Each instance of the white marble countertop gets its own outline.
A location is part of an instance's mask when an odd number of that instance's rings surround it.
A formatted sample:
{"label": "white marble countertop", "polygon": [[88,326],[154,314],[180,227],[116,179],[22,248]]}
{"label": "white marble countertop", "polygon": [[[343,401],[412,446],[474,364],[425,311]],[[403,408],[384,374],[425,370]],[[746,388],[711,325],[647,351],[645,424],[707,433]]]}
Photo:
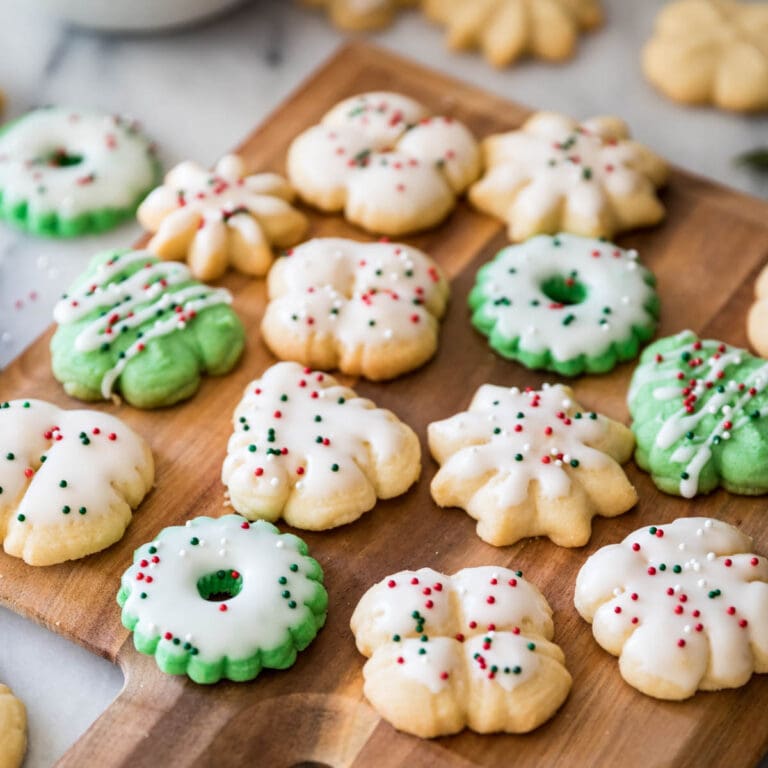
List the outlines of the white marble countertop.
{"label": "white marble countertop", "polygon": [[[32,12],[30,0],[1,0],[0,5],[0,86],[8,95],[8,117],[19,115],[35,105],[50,103],[96,107],[137,117],[158,145],[166,166],[185,157],[208,163],[237,143],[344,39],[320,14],[296,7],[290,0],[256,0],[219,19],[175,34],[104,36],[66,27]],[[628,120],[637,137],[681,166],[754,194],[768,196],[768,182],[734,166],[735,155],[768,142],[768,118],[725,115],[709,109],[685,109],[665,101],[644,82],[639,69],[639,48],[650,32],[654,15],[664,0],[605,0],[609,21],[604,30],[583,39],[576,59],[563,67],[529,62],[513,69],[494,71],[477,55],[452,55],[443,49],[440,31],[413,13],[403,14],[395,26],[373,37],[378,43],[514,100],[537,107],[559,109],[581,118],[600,113],[616,113]],[[47,767],[71,745],[119,691],[123,677],[110,664],[0,608],[0,677],[26,701],[30,720],[27,768]],[[54,300],[97,250],[131,243],[140,232],[136,225],[130,223],[108,234],[65,242],[36,239],[0,227],[0,366],[10,361],[48,325]]]}

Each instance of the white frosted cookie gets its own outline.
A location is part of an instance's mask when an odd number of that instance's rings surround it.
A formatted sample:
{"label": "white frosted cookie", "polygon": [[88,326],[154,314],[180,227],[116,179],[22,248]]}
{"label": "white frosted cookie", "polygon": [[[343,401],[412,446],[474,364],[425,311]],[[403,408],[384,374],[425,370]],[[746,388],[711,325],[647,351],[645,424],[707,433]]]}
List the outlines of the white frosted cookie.
{"label": "white frosted cookie", "polygon": [[461,50],[479,48],[489,62],[498,67],[506,66],[527,55],[552,61],[559,61],[570,57],[575,50],[579,34],[600,25],[602,18],[600,0],[423,0],[423,10],[429,18],[447,27],[447,43],[450,48]]}
{"label": "white frosted cookie", "polygon": [[629,428],[598,413],[583,411],[569,387],[545,384],[542,390],[508,388],[486,384],[478,389],[467,411],[428,426],[428,441],[433,457],[441,466],[431,483],[432,497],[440,507],[459,506],[477,520],[477,536],[496,547],[511,544],[525,537],[545,535],[560,546],[576,547],[586,544],[591,534],[591,519],[596,515],[611,517],[627,512],[637,501],[637,493],[620,466],[630,458],[635,440]]}
{"label": "white frosted cookie", "polygon": [[263,339],[277,356],[326,370],[338,368],[345,373],[377,380],[392,378],[420,366],[433,356],[437,348],[440,319],[445,311],[450,288],[439,266],[423,252],[406,245],[386,242],[364,243],[338,238],[313,239],[292,250],[275,264],[268,277],[269,300],[261,326]]}
{"label": "white frosted cookie", "polygon": [[390,24],[399,10],[406,7],[416,5],[419,0],[303,0],[305,5],[327,8],[328,14],[335,25],[342,29],[352,31],[368,30],[381,28]]}
{"label": "white frosted cookie", "polygon": [[768,266],[765,266],[759,275],[755,285],[755,300],[750,308],[747,321],[747,333],[750,342],[762,357],[768,357]]}
{"label": "white frosted cookie", "polygon": [[211,172],[190,160],[177,165],[166,176],[163,184],[150,193],[140,206],[137,215],[140,223],[154,235],[146,247],[161,259],[187,260],[192,273],[197,279],[208,280],[220,277],[229,266],[248,275],[261,276],[266,274],[274,259],[273,248],[283,248],[296,244],[306,232],[308,224],[305,216],[290,205],[295,193],[281,176],[271,173],[248,174],[243,159],[236,155],[225,155]]}
{"label": "white frosted cookie", "polygon": [[482,142],[487,172],[470,190],[470,199],[477,208],[506,222],[511,240],[522,241],[536,234],[566,232],[591,237],[612,238],[617,232],[658,223],[664,217],[664,209],[655,191],[667,181],[668,169],[664,161],[644,146],[630,139],[627,125],[616,117],[596,117],[581,123],[558,113],[538,112],[528,119],[519,130],[491,136]]}
{"label": "white frosted cookie", "polygon": [[536,587],[522,578],[522,573],[494,565],[464,569],[451,576],[426,568],[393,574],[373,586],[363,595],[352,616],[351,625],[359,651],[369,658],[363,669],[365,695],[382,716],[400,730],[425,738],[455,733],[466,727],[481,733],[499,732],[523,733],[532,730],[551,718],[566,698],[572,684],[561,649],[552,642],[554,631],[550,606]]}
{"label": "white frosted cookie", "polygon": [[420,445],[414,432],[391,412],[377,407],[369,400],[357,396],[352,389],[342,386],[330,375],[306,369],[295,363],[282,362],[266,370],[261,378],[250,383],[234,414],[234,433],[230,438],[222,475],[233,508],[253,521],[258,518],[274,521],[281,517],[292,526],[309,530],[325,530],[353,521],[375,505],[377,498],[386,499],[403,494],[420,475]]}
{"label": "white frosted cookie", "polygon": [[698,690],[715,690],[743,686],[754,672],[768,673],[768,560],[751,553],[752,540],[736,528],[721,521],[707,518],[681,518],[667,525],[644,527],[626,537],[621,543],[603,547],[588,559],[576,577],[575,606],[584,619],[591,623],[596,641],[608,652],[618,657],[621,675],[631,686],[655,698],[678,700],[688,698]]}
{"label": "white frosted cookie", "polygon": [[480,174],[480,154],[476,141],[465,125],[450,117],[434,116],[420,103],[398,93],[372,92],[352,97],[337,104],[320,121],[295,138],[289,149],[287,163],[289,178],[303,200],[327,212],[343,211],[349,221],[370,231],[396,236],[431,227],[443,220],[455,206],[457,198]]}
{"label": "white frosted cookie", "polygon": [[6,552],[32,565],[49,565],[81,557],[102,550],[120,539],[131,520],[132,513],[153,486],[154,464],[150,449],[143,439],[117,418],[101,412],[86,410],[66,411],[41,400],[15,400],[0,404],[0,535]]}
{"label": "white frosted cookie", "polygon": [[643,50],[643,69],[650,82],[670,99],[687,104],[713,104],[723,109],[739,111],[768,110],[768,2],[739,2],[735,0],[678,0],[664,5],[657,18],[654,34]]}
{"label": "white frosted cookie", "polygon": [[23,760],[26,749],[27,740],[26,735],[26,711],[23,703],[13,695],[13,691],[5,685],[0,684],[0,768],[19,768]]}

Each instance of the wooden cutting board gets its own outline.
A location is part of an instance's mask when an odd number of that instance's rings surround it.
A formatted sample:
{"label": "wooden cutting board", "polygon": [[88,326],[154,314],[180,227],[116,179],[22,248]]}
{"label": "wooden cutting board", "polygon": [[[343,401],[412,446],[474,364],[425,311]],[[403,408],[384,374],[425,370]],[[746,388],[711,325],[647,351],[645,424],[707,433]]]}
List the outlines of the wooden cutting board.
{"label": "wooden cutting board", "polygon": [[[427,490],[436,468],[424,444],[426,424],[464,409],[479,384],[532,385],[555,379],[498,358],[470,325],[466,301],[477,268],[506,243],[502,225],[461,205],[443,227],[407,241],[431,253],[451,275],[453,293],[437,357],[421,370],[389,383],[352,382],[360,393],[393,410],[420,434],[425,466],[420,481],[406,496],[381,504],[355,523],[330,532],[301,534],[325,569],[330,605],[327,626],[289,672],[265,672],[253,683],[203,686],[159,673],[152,658],[138,655],[121,623],[114,593],[135,548],[163,528],[197,516],[224,513],[220,469],[230,431],[230,415],[246,384],[274,361],[257,332],[265,303],[265,282],[231,274],[222,283],[236,295],[235,306],[251,333],[242,363],[230,376],[206,381],[194,399],[155,413],[102,404],[149,439],[157,461],[157,485],[138,512],[124,539],[103,553],[54,567],[34,568],[0,553],[0,602],[122,666],[126,687],[112,705],[60,762],[65,766],[295,766],[309,761],[331,766],[448,766],[497,765],[752,766],[768,748],[768,676],[757,677],[740,690],[699,694],[684,703],[659,702],[623,683],[615,659],[600,649],[571,604],[575,576],[588,554],[641,526],[689,515],[712,515],[736,524],[755,538],[758,551],[768,555],[768,515],[765,498],[739,498],[720,491],[692,502],[663,495],[632,465],[627,469],[641,496],[635,510],[615,520],[596,520],[590,545],[580,549],[560,549],[547,540],[529,540],[499,550],[477,539],[473,521],[460,510],[438,510]],[[555,610],[556,634],[574,678],[572,693],[556,718],[527,736],[465,733],[428,742],[396,732],[367,705],[361,693],[361,658],[347,625],[354,605],[370,584],[401,568],[429,566],[449,572],[483,563],[519,567],[544,593]],[[669,215],[663,226],[619,239],[622,246],[634,247],[657,276],[663,305],[661,334],[689,327],[704,335],[745,346],[745,318],[756,274],[768,257],[768,205],[682,172],[675,172],[663,196]],[[466,122],[478,136],[519,126],[527,110],[368,45],[351,44],[332,59],[239,147],[252,168],[281,171],[289,140],[343,97],[376,88],[400,91]],[[47,332],[0,375],[0,400],[32,396],[76,408],[51,376]],[[625,394],[634,365],[628,363],[606,376],[581,378],[574,383],[582,404],[627,421]],[[312,235],[365,236],[340,218],[311,213]]]}

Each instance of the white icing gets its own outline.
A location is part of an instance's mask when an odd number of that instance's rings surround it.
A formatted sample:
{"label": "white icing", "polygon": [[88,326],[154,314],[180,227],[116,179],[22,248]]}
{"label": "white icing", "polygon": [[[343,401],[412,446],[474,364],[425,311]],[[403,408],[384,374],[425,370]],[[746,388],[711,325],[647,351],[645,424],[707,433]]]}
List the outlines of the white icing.
{"label": "white icing", "polygon": [[[752,541],[737,529],[719,520],[683,517],[668,525],[645,527],[629,535],[622,543],[604,547],[588,559],[577,577],[575,605],[585,619],[592,622],[597,642],[615,655],[628,656],[621,662],[674,685],[685,695],[691,695],[698,689],[730,687],[744,683],[754,671],[763,671],[768,645],[768,560],[749,553]],[[614,597],[613,590],[617,587],[622,591]]]}
{"label": "white icing", "polygon": [[[55,213],[68,220],[84,213],[108,209],[125,209],[134,205],[138,197],[152,185],[155,175],[155,165],[148,142],[129,124],[117,117],[96,112],[56,108],[46,108],[33,111],[8,127],[0,136],[0,184],[5,208],[27,201],[31,214]],[[60,166],[50,159],[58,152],[83,158],[78,164]]]}
{"label": "white icing", "polygon": [[[181,654],[189,650],[173,643],[173,638],[192,637],[200,662],[216,662],[225,657],[235,661],[250,658],[260,650],[268,651],[291,642],[290,629],[316,620],[305,603],[315,601],[319,586],[309,575],[316,572],[300,552],[298,538],[280,533],[269,524],[255,523],[243,529],[244,519],[236,515],[227,515],[218,519],[197,518],[189,525],[166,528],[155,541],[142,546],[137,550],[133,565],[123,574],[123,584],[131,589],[123,608],[125,613],[138,619],[134,632],[151,637],[160,635],[159,644],[171,652]],[[202,577],[223,569],[237,571],[242,579],[242,589],[237,595],[221,602],[207,601],[198,593],[197,582]],[[218,548],[204,546],[204,539],[219,539],[223,534],[227,540],[222,557]],[[158,558],[151,573],[152,581],[147,584],[148,566],[153,557]],[[291,564],[299,565],[295,572],[290,569]],[[150,546],[156,549],[156,555],[150,554]],[[285,584],[278,583],[281,576],[287,580]]]}
{"label": "white icing", "polygon": [[[651,274],[644,268],[637,268],[636,252],[620,249],[612,243],[561,233],[555,237],[537,236],[521,244],[504,248],[478,275],[477,291],[486,302],[476,310],[476,315],[495,321],[494,333],[506,339],[519,338],[518,348],[523,352],[540,353],[548,349],[556,361],[565,362],[583,355],[594,357],[606,353],[611,347],[633,337],[633,327],[649,327],[655,324],[654,316],[646,309],[656,293],[648,283]],[[544,293],[542,285],[553,276],[572,281],[584,288],[586,295],[582,303],[567,305],[554,301]],[[616,299],[622,292],[628,298],[625,303]]]}

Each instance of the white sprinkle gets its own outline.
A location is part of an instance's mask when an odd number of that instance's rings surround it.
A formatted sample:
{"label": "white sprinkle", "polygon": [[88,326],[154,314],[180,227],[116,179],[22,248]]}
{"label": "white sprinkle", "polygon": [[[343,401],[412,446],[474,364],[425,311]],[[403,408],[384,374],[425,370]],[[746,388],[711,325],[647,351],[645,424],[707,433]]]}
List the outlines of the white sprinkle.
{"label": "white sprinkle", "polygon": [[283,540],[282,539],[278,539],[276,542],[276,548],[281,549],[283,549],[285,545]]}
{"label": "white sprinkle", "polygon": [[697,582],[697,586],[701,588],[703,588],[707,586],[707,580],[705,579],[699,579]]}
{"label": "white sprinkle", "polygon": [[270,481],[270,485],[273,487],[277,487],[279,485],[280,481],[278,477],[273,477]]}
{"label": "white sprinkle", "polygon": [[703,536],[703,530],[702,528],[698,528],[696,531],[696,535],[699,536]]}
{"label": "white sprinkle", "polygon": [[188,642],[192,642],[193,638],[193,636],[191,633],[187,633],[184,637],[185,641]]}
{"label": "white sprinkle", "polygon": [[228,543],[228,539],[226,537],[222,537],[220,540],[220,544],[222,545],[226,545]]}
{"label": "white sprinkle", "polygon": [[393,330],[390,328],[386,328],[388,329],[385,329],[383,334],[385,339],[391,339],[393,336]]}
{"label": "white sprinkle", "polygon": [[622,593],[622,589],[618,587],[615,587],[613,591],[613,595],[617,597],[621,595]]}
{"label": "white sprinkle", "polygon": [[186,557],[187,553],[185,549],[181,549],[178,553],[178,556],[182,558]]}
{"label": "white sprinkle", "polygon": [[708,552],[706,557],[708,561],[714,561],[716,556],[714,552]]}
{"label": "white sprinkle", "polygon": [[690,634],[691,632],[691,626],[686,624],[683,628],[683,632],[687,634]]}
{"label": "white sprinkle", "polygon": [[706,520],[704,524],[704,527],[707,528],[711,528],[713,525],[713,521],[711,520]]}
{"label": "white sprinkle", "polygon": [[301,490],[304,488],[304,484],[303,481],[298,481],[297,483],[296,481],[295,487],[297,490]]}
{"label": "white sprinkle", "polygon": [[681,542],[678,546],[678,548],[680,551],[684,551],[686,548],[686,544],[685,542]]}
{"label": "white sprinkle", "polygon": [[622,304],[626,304],[625,305],[630,303],[630,299],[629,296],[622,296],[620,300]]}

